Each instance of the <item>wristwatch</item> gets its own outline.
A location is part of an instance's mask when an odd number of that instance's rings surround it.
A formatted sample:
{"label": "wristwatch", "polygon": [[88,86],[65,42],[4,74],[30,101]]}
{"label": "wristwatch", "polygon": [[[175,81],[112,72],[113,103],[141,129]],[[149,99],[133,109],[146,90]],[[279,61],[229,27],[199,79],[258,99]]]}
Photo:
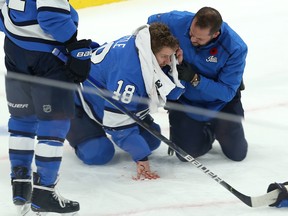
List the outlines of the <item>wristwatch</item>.
{"label": "wristwatch", "polygon": [[195,75],[192,81],[191,80],[191,85],[194,87],[198,86],[198,85],[200,81],[200,76],[197,74],[195,74]]}

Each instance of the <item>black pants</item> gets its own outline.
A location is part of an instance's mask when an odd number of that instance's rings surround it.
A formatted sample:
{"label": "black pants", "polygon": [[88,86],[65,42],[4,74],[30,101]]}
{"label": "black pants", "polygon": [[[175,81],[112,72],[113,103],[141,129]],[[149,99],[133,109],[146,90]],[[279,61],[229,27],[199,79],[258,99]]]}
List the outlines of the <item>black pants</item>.
{"label": "black pants", "polygon": [[[243,127],[241,121],[230,121],[219,118],[215,118],[208,122],[202,122],[192,119],[182,112],[171,110],[169,111],[170,133],[171,139],[173,142],[187,153],[195,158],[205,154],[210,150],[215,139],[219,142],[223,152],[228,158],[234,161],[241,161],[246,157],[248,145],[244,133]],[[221,112],[226,113],[233,114],[239,117],[244,117],[244,113],[241,101],[241,93],[239,91],[232,101],[227,104],[222,110]],[[176,154],[180,160],[185,161],[180,155]]]}
{"label": "black pants", "polygon": [[[71,83],[69,79],[65,74],[65,69],[64,64],[51,53],[26,50],[16,45],[9,39],[5,37],[4,47],[5,55],[5,63],[7,70],[7,76],[13,72],[14,74],[27,75],[27,81],[23,81],[20,79],[16,79],[6,78],[6,92],[9,111],[12,116],[27,116],[35,114],[38,118],[47,120],[64,119],[73,117],[74,113],[74,92],[60,87],[56,87],[35,82],[29,82],[30,79],[39,77],[40,78],[44,78],[48,80],[52,80]],[[20,108],[16,105],[23,105],[24,108]]]}

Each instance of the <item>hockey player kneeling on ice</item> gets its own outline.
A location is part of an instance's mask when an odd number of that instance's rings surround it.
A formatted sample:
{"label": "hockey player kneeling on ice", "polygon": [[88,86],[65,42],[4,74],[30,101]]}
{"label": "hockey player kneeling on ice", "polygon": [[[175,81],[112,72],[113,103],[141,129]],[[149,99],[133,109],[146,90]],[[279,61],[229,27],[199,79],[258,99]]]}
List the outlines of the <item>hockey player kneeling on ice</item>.
{"label": "hockey player kneeling on ice", "polygon": [[[93,165],[100,165],[108,163],[113,157],[115,153],[114,144],[107,138],[106,133],[110,135],[115,144],[130,155],[132,159],[136,164],[137,170],[137,177],[134,179],[155,179],[159,178],[158,174],[150,170],[148,157],[153,151],[159,147],[160,141],[144,129],[137,125],[133,119],[122,113],[116,108],[104,99],[98,96],[95,87],[97,88],[96,81],[99,82],[102,88],[108,90],[108,98],[116,101],[135,114],[155,130],[160,132],[160,126],[154,122],[153,118],[149,114],[157,111],[158,107],[165,104],[166,99],[176,99],[186,90],[178,79],[178,73],[176,69],[176,61],[175,54],[178,58],[183,58],[183,54],[176,39],[171,33],[166,25],[158,23],[152,23],[154,24],[142,26],[136,30],[134,34],[123,37],[113,42],[102,45],[97,50],[92,53],[91,61],[92,61],[90,76],[83,84],[83,91],[78,93],[76,99],[77,113],[75,117],[71,122],[71,126],[67,138],[71,146],[75,148],[76,156],[86,164]],[[95,94],[90,93],[94,88]],[[150,103],[143,103],[143,101],[150,101]]]}
{"label": "hockey player kneeling on ice", "polygon": [[288,182],[283,182],[285,183],[274,183],[270,184],[267,190],[267,192],[268,192],[272,191],[276,189],[280,190],[279,194],[277,198],[276,202],[268,206],[273,207],[281,208],[284,207],[288,207],[288,192],[286,187],[288,186]]}

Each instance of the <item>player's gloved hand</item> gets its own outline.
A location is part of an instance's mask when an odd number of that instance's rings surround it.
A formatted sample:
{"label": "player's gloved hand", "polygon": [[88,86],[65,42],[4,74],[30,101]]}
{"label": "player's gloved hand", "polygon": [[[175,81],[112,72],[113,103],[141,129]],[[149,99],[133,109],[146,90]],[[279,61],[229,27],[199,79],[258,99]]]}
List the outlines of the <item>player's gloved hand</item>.
{"label": "player's gloved hand", "polygon": [[288,192],[286,187],[284,186],[288,186],[288,182],[283,182],[285,183],[274,183],[270,184],[267,190],[267,192],[274,191],[272,190],[279,189],[280,191],[277,198],[276,202],[268,206],[273,207],[281,208],[284,207],[288,207]]}
{"label": "player's gloved hand", "polygon": [[85,39],[77,41],[71,43],[66,46],[67,54],[68,52],[68,57],[66,65],[66,73],[68,77],[72,79],[75,83],[77,83],[85,81],[89,74],[91,65],[91,61],[90,61],[92,50],[90,46],[92,42],[89,38],[88,40]]}
{"label": "player's gloved hand", "polygon": [[137,177],[133,177],[134,180],[141,180],[150,179],[148,180],[157,179],[161,177],[155,172],[152,172],[150,169],[149,161],[147,160],[145,161],[137,161],[136,166],[137,164]]}
{"label": "player's gloved hand", "polygon": [[176,65],[178,73],[178,78],[179,80],[183,80],[189,82],[191,82],[194,77],[196,73],[193,69],[191,65],[187,62],[183,60],[181,64],[177,65]]}

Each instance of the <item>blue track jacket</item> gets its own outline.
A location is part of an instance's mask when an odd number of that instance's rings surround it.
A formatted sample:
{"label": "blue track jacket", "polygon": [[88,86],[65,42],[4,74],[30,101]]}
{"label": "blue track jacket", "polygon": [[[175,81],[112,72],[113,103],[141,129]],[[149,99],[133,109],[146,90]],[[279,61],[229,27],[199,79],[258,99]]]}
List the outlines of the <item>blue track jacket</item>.
{"label": "blue track jacket", "polygon": [[[170,12],[152,15],[148,19],[148,23],[157,22],[161,22],[167,24],[173,34],[179,41],[184,53],[184,60],[192,64],[195,70],[200,76],[200,82],[198,86],[186,85],[186,91],[179,100],[180,103],[205,109],[212,111],[220,111],[227,103],[233,99],[241,83],[246,62],[247,46],[237,33],[229,27],[227,23],[223,22],[220,36],[207,45],[200,47],[194,47],[190,40],[189,32],[191,24],[195,14],[187,11],[174,11]],[[203,121],[209,120],[211,116],[198,115],[191,113],[187,113],[187,115],[196,120]]]}

